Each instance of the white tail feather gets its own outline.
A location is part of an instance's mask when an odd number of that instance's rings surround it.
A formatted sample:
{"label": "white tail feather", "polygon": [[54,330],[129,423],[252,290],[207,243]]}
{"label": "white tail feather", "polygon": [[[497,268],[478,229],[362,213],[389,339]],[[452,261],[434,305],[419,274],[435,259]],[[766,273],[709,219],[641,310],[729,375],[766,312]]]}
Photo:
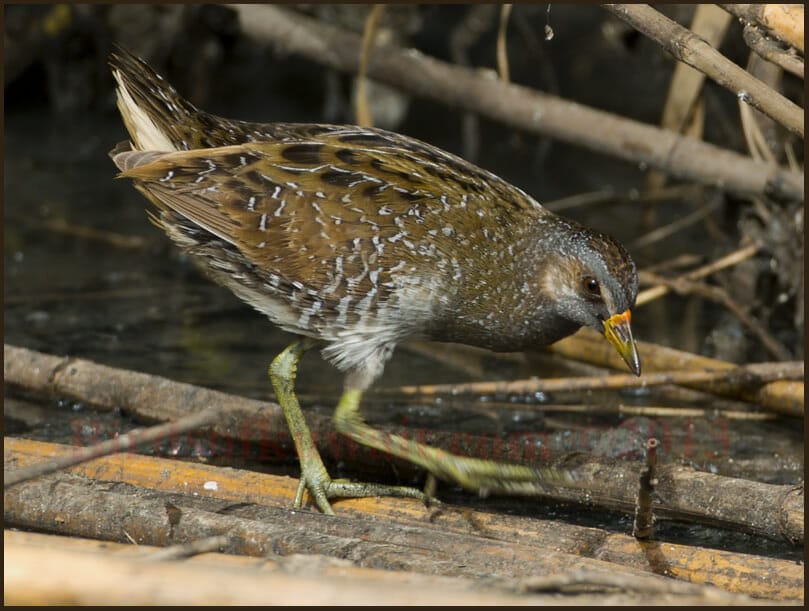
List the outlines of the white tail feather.
{"label": "white tail feather", "polygon": [[135,148],[145,151],[163,151],[167,152],[179,150],[172,142],[170,138],[163,132],[137,104],[135,100],[127,89],[120,71],[114,70],[114,76],[118,84],[117,95],[117,104],[132,139]]}

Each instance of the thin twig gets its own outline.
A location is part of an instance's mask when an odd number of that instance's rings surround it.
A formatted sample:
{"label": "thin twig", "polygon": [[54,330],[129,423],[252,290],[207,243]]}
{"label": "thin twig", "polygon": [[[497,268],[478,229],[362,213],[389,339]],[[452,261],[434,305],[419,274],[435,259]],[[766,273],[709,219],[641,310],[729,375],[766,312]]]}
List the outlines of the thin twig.
{"label": "thin twig", "polygon": [[646,465],[641,474],[640,479],[633,526],[633,536],[639,539],[647,539],[651,537],[653,530],[654,518],[652,500],[652,495],[657,484],[656,472],[658,439],[650,438],[646,444]]}
{"label": "thin twig", "polygon": [[[776,153],[778,127],[775,122],[756,111],[740,100],[738,103],[745,137],[751,156],[756,159],[774,163],[780,162]],[[752,75],[776,89],[782,77],[782,71],[779,67],[764,60],[751,51],[746,68]],[[770,135],[769,139],[764,133],[764,128]]]}
{"label": "thin twig", "polygon": [[691,183],[685,183],[650,189],[639,193],[635,189],[627,192],[616,192],[612,187],[607,187],[594,191],[579,193],[547,202],[543,202],[543,206],[552,211],[557,213],[574,208],[593,205],[602,205],[610,202],[629,201],[635,203],[647,203],[682,198],[692,198],[704,189],[702,185]]}
{"label": "thin twig", "polygon": [[723,197],[713,196],[707,202],[689,214],[645,234],[634,240],[631,247],[638,248],[642,248],[666,238],[693,225],[712,213],[723,201]]}
{"label": "thin twig", "polygon": [[[776,419],[775,415],[756,411],[708,408],[698,408],[679,406],[627,405],[620,403],[551,404],[545,403],[519,403],[491,400],[487,397],[486,403],[463,403],[463,411],[491,415],[493,411],[527,412],[544,417],[551,414],[621,415],[622,416],[641,416],[659,418],[714,418],[719,417],[729,420],[739,420],[762,421]],[[423,404],[423,399],[414,395],[410,398],[405,397],[396,399],[397,402],[410,402]],[[390,398],[384,399],[389,404]]]}
{"label": "thin twig", "polygon": [[116,232],[103,230],[92,227],[71,223],[62,218],[46,219],[37,219],[25,218],[22,222],[57,233],[63,234],[70,237],[99,242],[118,248],[131,249],[140,249],[145,246],[146,240],[139,236],[121,234]]}
{"label": "thin twig", "polygon": [[[725,409],[661,405],[629,405],[599,401],[595,403],[558,404],[533,402],[517,403],[510,401],[493,401],[487,396],[485,402],[470,403],[468,397],[463,397],[463,411],[491,416],[496,411],[517,412],[541,418],[547,423],[547,417],[556,414],[574,414],[626,416],[643,416],[649,418],[723,418],[727,420],[747,420],[756,421],[775,420],[778,416],[757,411],[750,407],[746,410],[742,409]],[[394,399],[398,403],[408,403],[424,405],[424,398],[413,396]],[[391,398],[384,399],[386,405],[390,405]],[[447,405],[447,401],[442,401],[442,405]],[[571,428],[569,421],[565,426]]]}
{"label": "thin twig", "polygon": [[767,160],[765,161],[775,163],[776,161],[774,154],[768,145],[759,125],[753,114],[753,109],[748,105],[740,101],[738,102],[743,132],[747,146],[753,158]]}
{"label": "thin twig", "polygon": [[[737,388],[700,383],[688,384],[684,385],[699,391],[725,396],[759,405],[771,411],[797,418],[803,418],[805,400],[803,379],[794,381],[786,380],[773,381],[758,388]],[[616,351],[604,339],[603,334],[587,328],[548,347],[554,354],[596,365],[625,371],[626,365]],[[736,365],[726,361],[714,359],[648,342],[637,340],[638,350],[642,357],[644,371],[693,370],[697,371],[706,370],[733,369]]]}
{"label": "thin twig", "polygon": [[644,268],[645,271],[656,272],[686,268],[691,267],[702,261],[705,257],[692,253],[683,253],[685,254],[678,255],[670,259],[665,259]]}
{"label": "thin twig", "polygon": [[[755,244],[740,249],[729,254],[711,263],[678,277],[680,279],[691,280],[695,280],[703,278],[723,269],[737,264],[755,255],[760,249],[759,245]],[[636,301],[636,307],[646,304],[667,294],[672,288],[667,285],[662,284],[648,289],[647,289],[638,294]]]}
{"label": "thin twig", "polygon": [[113,439],[90,446],[76,449],[74,453],[63,457],[28,467],[4,473],[4,488],[8,488],[16,484],[107,455],[127,451],[147,443],[162,440],[179,434],[197,429],[215,421],[220,414],[220,410],[216,408],[210,408],[202,412],[188,416],[179,420],[144,429],[137,429]]}
{"label": "thin twig", "polygon": [[204,553],[217,552],[229,545],[230,540],[227,536],[215,535],[187,543],[169,546],[147,554],[142,559],[150,561],[175,560],[183,559]]}
{"label": "thin twig", "polygon": [[410,386],[402,386],[391,390],[398,393],[426,395],[443,394],[510,394],[568,392],[615,389],[640,388],[672,384],[717,383],[730,386],[746,386],[757,385],[774,380],[799,379],[804,375],[804,361],[789,362],[760,363],[737,366],[732,369],[658,372],[638,377],[630,374],[548,379],[539,379],[535,378],[522,380]]}
{"label": "thin twig", "polygon": [[610,187],[606,187],[595,191],[578,193],[551,201],[543,204],[548,210],[555,212],[560,212],[568,209],[591,205],[600,204],[619,199],[614,189]]}
{"label": "thin twig", "polygon": [[701,71],[717,83],[799,136],[804,137],[804,114],[801,108],[751,75],[747,71],[730,61],[701,38],[647,5],[605,4],[605,8],[659,44],[676,58]]}

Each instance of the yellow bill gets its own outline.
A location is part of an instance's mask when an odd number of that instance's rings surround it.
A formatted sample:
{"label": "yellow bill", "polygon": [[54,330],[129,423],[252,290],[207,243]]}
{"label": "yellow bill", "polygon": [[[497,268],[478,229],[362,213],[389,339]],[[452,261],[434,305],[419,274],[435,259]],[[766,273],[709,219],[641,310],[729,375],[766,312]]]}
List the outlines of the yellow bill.
{"label": "yellow bill", "polygon": [[640,362],[636,344],[633,337],[631,329],[631,311],[628,309],[622,313],[614,315],[604,322],[604,334],[606,338],[616,350],[633,373],[639,376],[641,372]]}

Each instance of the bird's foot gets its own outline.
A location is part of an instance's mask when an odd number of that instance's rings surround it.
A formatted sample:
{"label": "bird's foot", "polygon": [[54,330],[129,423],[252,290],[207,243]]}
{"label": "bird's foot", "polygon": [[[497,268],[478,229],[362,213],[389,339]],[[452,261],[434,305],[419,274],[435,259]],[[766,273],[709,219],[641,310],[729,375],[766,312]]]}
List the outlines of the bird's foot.
{"label": "bird's foot", "polygon": [[426,505],[440,504],[431,494],[412,487],[388,485],[364,482],[355,482],[342,479],[332,479],[321,464],[319,468],[316,464],[314,469],[302,468],[302,475],[297,491],[293,506],[297,508],[302,507],[304,491],[307,491],[320,511],[328,515],[335,515],[329,500],[344,498],[356,498],[386,496],[412,498],[420,500]]}

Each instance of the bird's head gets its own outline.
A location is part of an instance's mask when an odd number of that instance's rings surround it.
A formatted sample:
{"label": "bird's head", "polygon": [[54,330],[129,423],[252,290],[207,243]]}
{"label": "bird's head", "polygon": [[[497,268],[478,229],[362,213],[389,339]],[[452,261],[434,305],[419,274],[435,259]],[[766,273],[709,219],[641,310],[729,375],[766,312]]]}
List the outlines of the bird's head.
{"label": "bird's head", "polygon": [[555,315],[580,326],[587,326],[603,334],[620,355],[633,373],[640,376],[640,361],[631,328],[631,309],[634,305],[638,290],[638,278],[635,264],[623,246],[608,235],[589,229],[571,224],[566,227],[567,231],[559,232],[554,249],[546,254],[552,264],[544,266],[545,271],[542,281],[542,289],[552,305]]}

